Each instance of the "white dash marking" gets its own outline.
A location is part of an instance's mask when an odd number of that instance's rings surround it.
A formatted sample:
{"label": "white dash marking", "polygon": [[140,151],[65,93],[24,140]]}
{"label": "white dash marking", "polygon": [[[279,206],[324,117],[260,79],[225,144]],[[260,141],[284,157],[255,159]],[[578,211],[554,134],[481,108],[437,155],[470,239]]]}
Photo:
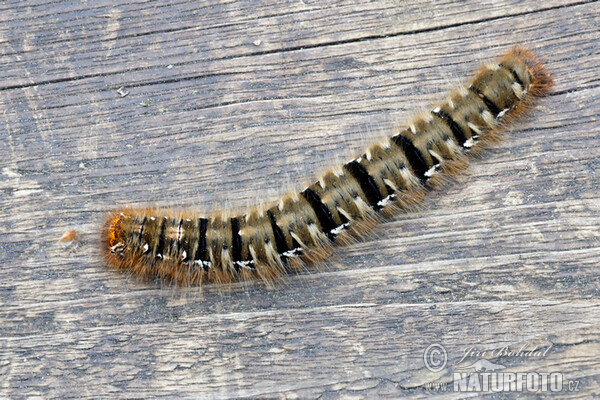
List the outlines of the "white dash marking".
{"label": "white dash marking", "polygon": [[469,149],[473,147],[475,143],[475,141],[473,137],[471,137],[464,142],[463,147],[467,148]]}
{"label": "white dash marking", "polygon": [[439,166],[439,164],[436,164],[424,173],[424,175],[430,178],[431,177],[436,173],[436,170]]}
{"label": "white dash marking", "polygon": [[329,232],[335,236],[337,236],[344,230],[349,226],[349,223],[345,223],[333,229]]}
{"label": "white dash marking", "polygon": [[499,112],[496,118],[497,119],[499,120],[500,119],[511,109],[507,108]]}
{"label": "white dash marking", "polygon": [[393,194],[387,196],[386,197],[378,202],[377,205],[381,207],[385,207],[389,202],[394,200],[396,196]]}

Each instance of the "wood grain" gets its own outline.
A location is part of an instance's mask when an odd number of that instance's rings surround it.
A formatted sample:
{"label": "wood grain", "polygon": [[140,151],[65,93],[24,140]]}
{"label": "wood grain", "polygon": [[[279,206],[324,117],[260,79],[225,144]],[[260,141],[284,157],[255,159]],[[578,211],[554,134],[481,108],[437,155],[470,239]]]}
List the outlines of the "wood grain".
{"label": "wood grain", "polygon": [[[512,372],[561,372],[565,381],[579,381],[578,391],[560,393],[559,398],[589,398],[600,395],[600,199],[598,195],[600,163],[600,54],[600,7],[597,1],[418,2],[414,1],[302,1],[46,2],[0,3],[0,398],[418,398],[433,397],[462,398],[477,394],[428,390],[427,383],[452,384],[452,373],[467,347],[490,350],[526,346],[551,347],[544,358],[487,356],[469,358],[470,363],[484,357]],[[546,61],[557,82],[551,94],[493,150],[472,165],[461,179],[428,197],[423,209],[386,223],[361,243],[335,251],[332,261],[317,271],[289,278],[273,289],[250,283],[230,287],[174,288],[108,270],[100,259],[97,239],[103,214],[114,206],[156,204],[181,207],[244,207],[256,201],[271,201],[281,192],[309,181],[320,171],[359,152],[372,138],[385,136],[419,110],[434,103],[476,69],[477,63],[497,57],[517,42],[531,48]],[[436,374],[424,368],[423,351],[438,342],[448,351],[448,366]],[[57,241],[72,228],[83,234],[77,249],[63,249]],[[519,398],[522,394],[505,392],[502,398]]]}

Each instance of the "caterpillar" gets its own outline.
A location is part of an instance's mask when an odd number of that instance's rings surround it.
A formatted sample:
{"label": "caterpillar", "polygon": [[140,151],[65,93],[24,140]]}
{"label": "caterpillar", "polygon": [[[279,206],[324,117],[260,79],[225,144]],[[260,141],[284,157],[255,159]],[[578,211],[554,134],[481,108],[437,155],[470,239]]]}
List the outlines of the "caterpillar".
{"label": "caterpillar", "polygon": [[191,211],[172,211],[156,208],[125,208],[108,214],[102,230],[103,253],[110,267],[129,271],[143,278],[154,277],[184,285],[192,285],[210,282],[227,283],[240,280],[261,279],[270,283],[287,273],[296,272],[329,255],[333,244],[348,244],[372,229],[379,221],[411,208],[421,202],[425,193],[467,167],[467,155],[479,153],[497,139],[509,123],[526,112],[535,98],[546,94],[553,83],[551,76],[531,52],[521,47],[514,47],[498,61],[481,67],[470,83],[455,90],[439,105],[429,112],[420,114],[404,129],[396,132],[384,141],[373,144],[360,156],[323,174],[312,184],[300,191],[286,194],[273,204],[251,207],[242,214],[217,212],[204,216]]}

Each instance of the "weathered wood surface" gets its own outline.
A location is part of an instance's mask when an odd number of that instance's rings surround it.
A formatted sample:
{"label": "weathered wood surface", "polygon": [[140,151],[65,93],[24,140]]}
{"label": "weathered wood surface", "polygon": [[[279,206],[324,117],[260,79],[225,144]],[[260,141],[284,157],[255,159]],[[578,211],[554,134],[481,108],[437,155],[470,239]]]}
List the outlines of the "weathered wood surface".
{"label": "weathered wood surface", "polygon": [[[529,344],[551,349],[541,358],[482,356],[512,372],[562,372],[565,380],[579,380],[579,392],[560,393],[560,398],[589,398],[600,393],[600,284],[599,116],[600,112],[600,5],[594,1],[397,2],[278,1],[274,2],[41,2],[4,2],[0,8],[0,398],[136,397],[227,398],[235,397],[320,398],[428,397],[443,394],[425,389],[427,382],[451,383],[454,365],[469,346],[490,350]],[[114,206],[149,204],[242,207],[260,198],[272,199],[292,182],[305,182],[336,159],[355,154],[370,137],[388,134],[416,110],[432,104],[473,71],[477,62],[496,57],[517,42],[532,48],[548,62],[557,82],[552,94],[495,149],[475,162],[460,181],[430,196],[423,210],[387,223],[363,242],[335,252],[334,261],[318,272],[292,277],[272,290],[260,284],[239,285],[225,292],[214,287],[176,288],[136,280],[106,268],[98,256],[98,228],[105,212]],[[449,365],[439,373],[428,372],[422,358],[426,346],[440,342],[448,351]],[[76,251],[63,250],[56,241],[71,228],[83,233]],[[130,93],[124,98],[116,92],[121,86]],[[470,394],[446,393],[452,399]]]}

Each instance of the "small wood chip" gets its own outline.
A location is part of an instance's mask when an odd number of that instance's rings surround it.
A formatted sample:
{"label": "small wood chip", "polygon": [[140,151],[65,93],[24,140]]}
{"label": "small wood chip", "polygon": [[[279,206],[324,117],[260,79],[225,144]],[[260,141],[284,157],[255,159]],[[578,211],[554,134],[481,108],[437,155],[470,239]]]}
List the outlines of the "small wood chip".
{"label": "small wood chip", "polygon": [[63,249],[72,249],[76,248],[79,242],[81,234],[76,230],[72,230],[70,231],[65,231],[61,238],[60,237],[59,241],[60,244]]}
{"label": "small wood chip", "polygon": [[124,87],[120,87],[117,91],[117,92],[122,98],[127,96],[130,93]]}

